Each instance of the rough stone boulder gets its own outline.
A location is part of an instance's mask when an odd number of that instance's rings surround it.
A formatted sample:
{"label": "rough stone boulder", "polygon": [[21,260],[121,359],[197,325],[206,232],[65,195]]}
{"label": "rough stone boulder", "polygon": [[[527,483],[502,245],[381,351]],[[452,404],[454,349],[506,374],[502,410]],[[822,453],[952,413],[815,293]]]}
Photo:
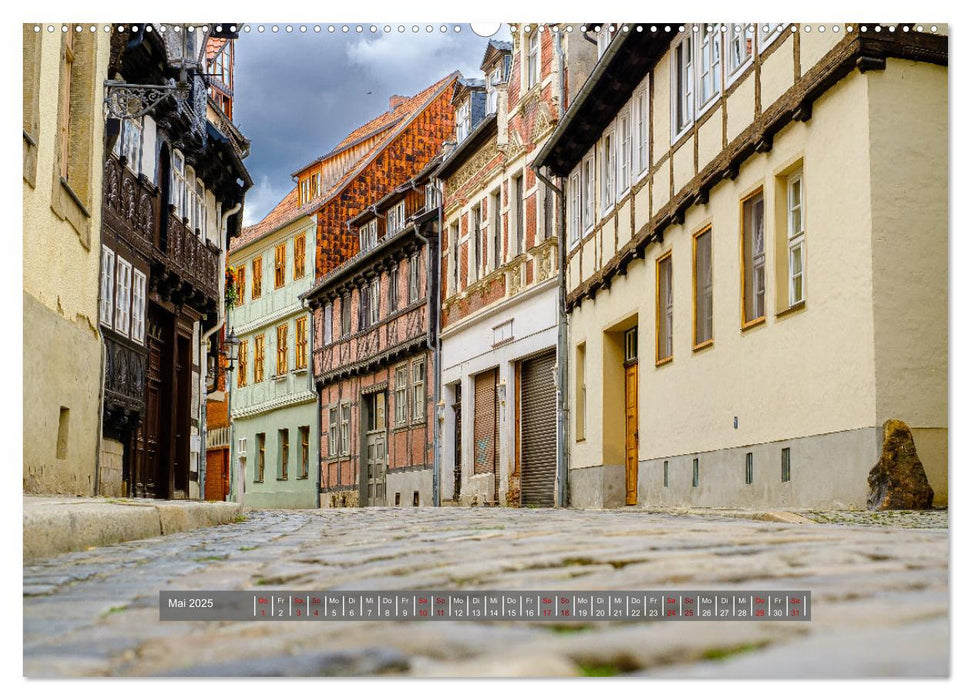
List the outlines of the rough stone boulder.
{"label": "rough stone boulder", "polygon": [[884,437],[882,453],[878,463],[869,471],[868,481],[870,492],[868,498],[868,507],[872,510],[922,510],[931,508],[934,494],[916,450],[912,434],[909,428],[904,422],[891,418],[884,425]]}

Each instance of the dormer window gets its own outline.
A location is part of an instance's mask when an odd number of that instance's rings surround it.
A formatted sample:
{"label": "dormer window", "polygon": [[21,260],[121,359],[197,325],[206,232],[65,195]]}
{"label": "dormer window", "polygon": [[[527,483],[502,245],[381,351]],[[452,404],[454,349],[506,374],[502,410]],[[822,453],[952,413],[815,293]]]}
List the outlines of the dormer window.
{"label": "dormer window", "polygon": [[488,115],[496,112],[497,108],[498,95],[497,86],[503,82],[503,73],[502,64],[495,67],[487,77],[486,82],[487,95],[486,106],[486,111]]}
{"label": "dormer window", "polygon": [[375,247],[377,243],[377,220],[373,219],[359,229],[360,248],[362,252],[369,250]]}
{"label": "dormer window", "polygon": [[405,224],[405,202],[402,200],[396,204],[388,211],[387,218],[387,235],[392,235],[402,230]]}
{"label": "dormer window", "polygon": [[471,113],[469,101],[465,101],[460,105],[456,111],[456,138],[457,142],[461,142],[468,136],[471,131]]}
{"label": "dormer window", "polygon": [[300,181],[300,204],[301,206],[305,204],[310,201],[310,178],[306,178]]}
{"label": "dormer window", "polygon": [[438,192],[434,184],[428,183],[425,187],[425,211],[429,211],[438,206]]}
{"label": "dormer window", "polygon": [[320,189],[321,177],[319,173],[316,173],[310,176],[310,199],[315,199],[320,196]]}

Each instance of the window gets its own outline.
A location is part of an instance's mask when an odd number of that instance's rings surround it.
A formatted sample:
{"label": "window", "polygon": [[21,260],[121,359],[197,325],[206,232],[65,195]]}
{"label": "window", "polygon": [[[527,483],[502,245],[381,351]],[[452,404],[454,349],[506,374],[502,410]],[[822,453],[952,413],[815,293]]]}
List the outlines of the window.
{"label": "window", "polygon": [[673,355],[673,296],[672,259],[671,252],[658,259],[656,266],[657,281],[656,318],[656,362],[661,363],[670,360]]}
{"label": "window", "polygon": [[306,234],[301,234],[294,238],[294,279],[302,278],[306,273]]}
{"label": "window", "polygon": [[673,128],[672,141],[677,139],[692,122],[694,117],[694,79],[692,53],[692,38],[687,29],[684,36],[675,43],[673,51],[672,72],[672,122]]}
{"label": "window", "polygon": [[261,297],[262,283],[262,257],[257,257],[252,262],[252,271],[253,275],[252,286],[252,299],[257,299]]}
{"label": "window", "polygon": [[376,278],[367,286],[368,300],[368,316],[367,320],[369,326],[376,325],[380,317],[379,313],[380,305],[380,279]]}
{"label": "window", "polygon": [[469,101],[466,101],[456,109],[456,141],[460,143],[468,136],[471,131],[471,118],[470,105]]}
{"label": "window", "polygon": [[310,201],[310,183],[309,178],[305,178],[300,181],[300,204],[303,205]]}
{"label": "window", "polygon": [[196,207],[195,180],[195,172],[193,167],[187,165],[185,169],[185,178],[181,184],[184,188],[183,201],[183,210],[182,217],[187,228],[191,230],[196,227],[195,216]]}
{"label": "window", "polygon": [[602,26],[597,35],[597,53],[598,59],[604,54],[614,37],[614,26],[610,24],[607,24]]}
{"label": "window", "polygon": [[541,58],[540,43],[540,35],[537,25],[530,34],[528,39],[527,78],[527,88],[531,88],[540,81]]}
{"label": "window", "polygon": [[801,171],[790,176],[787,183],[787,226],[789,267],[788,271],[789,305],[792,306],[805,300],[804,268],[805,264],[805,216],[803,196],[803,180]]}
{"label": "window", "polygon": [[254,383],[263,382],[265,374],[265,334],[260,334],[254,338]]}
{"label": "window", "polygon": [[418,300],[420,295],[420,254],[415,254],[409,260],[409,272],[408,303],[411,304]]}
{"label": "window", "polygon": [[789,482],[791,479],[791,473],[790,469],[791,465],[790,456],[790,448],[786,447],[781,449],[781,476],[782,482]]}
{"label": "window", "polygon": [[477,280],[482,271],[482,253],[481,248],[482,244],[481,237],[481,204],[472,209],[471,215],[472,217],[472,229],[471,233],[473,240],[475,273],[474,276]]}
{"label": "window", "polygon": [[620,118],[619,128],[620,132],[620,153],[618,161],[619,168],[618,191],[622,193],[628,191],[631,180],[632,152],[631,120],[629,112],[625,112]]}
{"label": "window", "polygon": [[634,173],[639,175],[647,171],[648,163],[648,131],[649,121],[647,93],[646,87],[634,97],[634,130],[636,146],[633,159],[634,163],[633,168]]}
{"label": "window", "polygon": [[235,269],[236,291],[236,306],[239,306],[243,304],[245,300],[246,288],[246,265],[240,265]]}
{"label": "window", "polygon": [[125,164],[136,174],[140,172],[141,163],[143,132],[143,118],[130,118],[121,120],[120,134],[115,144],[114,152],[125,159]]}
{"label": "window", "polygon": [[333,303],[327,303],[324,308],[323,317],[323,341],[324,345],[330,345],[333,341]]}
{"label": "window", "polygon": [[525,241],[524,238],[524,185],[522,172],[513,177],[513,187],[512,200],[510,209],[514,212],[515,220],[515,254],[518,255],[524,252]]}
{"label": "window", "polygon": [[340,433],[340,442],[341,454],[345,456],[350,455],[350,430],[351,408],[350,404],[346,402],[341,404]]}
{"label": "window", "polygon": [[389,313],[392,313],[396,311],[398,306],[398,279],[399,267],[396,263],[389,271],[389,288],[388,292],[389,304],[388,302]]}
{"label": "window", "polygon": [[742,208],[743,221],[742,242],[743,272],[742,278],[743,290],[743,326],[756,323],[764,318],[765,276],[764,231],[764,203],[761,191],[743,201]]}
{"label": "window", "polygon": [[638,327],[635,326],[625,331],[624,339],[625,364],[630,364],[638,361]]}
{"label": "window", "polygon": [[692,487],[698,487],[700,482],[699,465],[699,458],[694,458],[692,466]]}
{"label": "window", "polygon": [[782,34],[785,24],[763,24],[758,26],[759,53],[760,53]]}
{"label": "window", "polygon": [[351,332],[351,296],[349,292],[341,297],[341,337],[348,336]]}
{"label": "window", "polygon": [[316,173],[311,175],[310,179],[311,185],[310,198],[314,199],[320,196],[320,187],[321,177],[320,173]]}
{"label": "window", "polygon": [[295,369],[303,369],[307,367],[307,345],[308,341],[307,334],[307,317],[302,317],[295,320],[295,334],[296,338],[295,355]]}
{"label": "window", "polygon": [[309,475],[309,435],[310,431],[309,426],[302,426],[298,428],[300,444],[300,474],[298,478],[306,479]]}
{"label": "window", "polygon": [[601,150],[601,162],[602,166],[601,177],[601,200],[602,212],[606,213],[614,204],[616,181],[616,146],[613,131],[604,134]]}
{"label": "window", "polygon": [[569,225],[570,229],[569,236],[570,246],[572,247],[578,243],[581,237],[582,231],[582,202],[581,171],[579,170],[571,176],[569,183]]}
{"label": "window", "polygon": [[576,436],[575,440],[580,441],[585,439],[586,410],[587,403],[586,398],[585,368],[586,348],[585,343],[581,343],[577,346],[576,353]]}
{"label": "window", "polygon": [[115,256],[113,251],[106,246],[102,245],[101,267],[100,322],[108,327],[112,327],[114,296],[114,268]]}
{"label": "window", "polygon": [[753,453],[748,451],[745,455],[745,484],[750,485],[753,483]]}
{"label": "window", "polygon": [[186,193],[185,168],[185,163],[183,155],[177,150],[173,150],[172,155],[172,190],[170,198],[170,202],[174,207],[176,215],[184,219],[185,217],[185,211],[184,202]]}
{"label": "window", "polygon": [[460,263],[459,256],[459,224],[457,223],[450,226],[449,242],[451,261],[451,287],[449,291],[454,294],[458,291],[460,276],[459,267]]}
{"label": "window", "polygon": [[407,397],[408,388],[407,365],[401,365],[395,369],[395,391],[394,395],[395,401],[395,422],[398,424],[406,423],[408,414]]}
{"label": "window", "polygon": [[710,227],[695,235],[694,240],[694,288],[693,292],[694,302],[694,345],[696,349],[712,340],[713,308],[712,268],[711,249],[711,229]]}
{"label": "window", "polygon": [[663,485],[665,488],[669,487],[669,464],[668,460],[663,460]]}
{"label": "window", "polygon": [[495,346],[513,339],[513,319],[509,319],[493,327],[493,345]]}
{"label": "window", "polygon": [[497,112],[497,99],[498,95],[497,86],[503,82],[502,73],[502,66],[500,65],[495,67],[487,77],[486,84],[487,97],[486,104],[486,113],[491,114]]}
{"label": "window", "polygon": [[387,218],[387,235],[392,235],[398,232],[404,228],[406,219],[405,216],[405,201],[403,200],[396,204],[388,211]]}
{"label": "window", "polygon": [[207,221],[205,197],[205,189],[202,181],[197,179],[195,186],[193,225],[204,238],[207,232]]}
{"label": "window", "polygon": [[243,339],[239,347],[238,354],[237,387],[245,387],[247,380],[247,369],[248,341]]}
{"label": "window", "polygon": [[140,271],[134,269],[133,276],[132,299],[132,316],[131,339],[139,343],[144,343],[146,302],[146,275]]}
{"label": "window", "polygon": [[425,359],[417,359],[412,362],[412,373],[413,421],[421,421],[425,419]]}
{"label": "window", "polygon": [[284,374],[288,371],[288,348],[287,344],[288,340],[288,325],[284,323],[276,327],[276,351],[277,355],[276,368],[276,375],[280,376]]}
{"label": "window", "polygon": [[275,288],[279,288],[283,286],[285,282],[286,252],[286,243],[283,243],[275,247]]}
{"label": "window", "polygon": [[281,480],[288,480],[289,452],[289,429],[280,429],[278,432],[278,469],[277,478]]}
{"label": "window", "polygon": [[339,432],[340,428],[339,421],[339,408],[333,405],[329,410],[328,435],[328,456],[332,457],[337,456],[340,452]]}
{"label": "window", "polygon": [[501,217],[500,207],[501,201],[500,190],[496,189],[490,196],[489,207],[492,215],[491,219],[492,257],[492,265],[493,269],[497,269],[502,261],[502,240]]}
{"label": "window", "polygon": [[[362,252],[367,251],[375,247],[377,243],[377,220],[373,219],[359,229],[359,239],[360,249]],[[392,232],[391,214],[394,210],[388,214],[388,234]]]}
{"label": "window", "polygon": [[702,23],[698,30],[699,39],[696,43],[699,55],[697,60],[698,70],[698,85],[697,92],[699,113],[710,104],[721,91],[721,33],[718,25],[713,25]]}
{"label": "window", "polygon": [[582,170],[582,181],[583,193],[582,200],[583,228],[585,232],[592,228],[594,224],[595,200],[595,181],[594,156],[590,155],[583,161]]}
{"label": "window", "polygon": [[254,480],[257,482],[263,482],[265,473],[265,433],[257,433],[256,437],[258,457],[257,458],[257,473]]}
{"label": "window", "polygon": [[119,256],[116,263],[115,304],[115,310],[114,327],[115,331],[128,337],[130,328],[131,290],[132,264]]}
{"label": "window", "polygon": [[430,211],[438,206],[438,191],[436,187],[432,182],[425,185],[425,211]]}
{"label": "window", "polygon": [[733,24],[728,26],[727,32],[726,81],[730,82],[751,62],[754,48],[754,30],[752,25],[745,25]]}

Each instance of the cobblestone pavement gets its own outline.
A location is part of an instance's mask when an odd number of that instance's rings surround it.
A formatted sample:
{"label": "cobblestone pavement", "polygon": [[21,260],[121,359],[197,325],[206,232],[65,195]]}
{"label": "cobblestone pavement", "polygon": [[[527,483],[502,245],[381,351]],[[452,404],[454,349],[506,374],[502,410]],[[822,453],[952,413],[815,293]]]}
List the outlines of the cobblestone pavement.
{"label": "cobblestone pavement", "polygon": [[[815,677],[944,676],[949,673],[948,534],[946,530],[819,524],[793,524],[640,512],[509,509],[388,509],[317,511],[253,511],[245,522],[58,556],[24,565],[24,672],[26,676],[301,675],[530,676],[635,675],[677,677]],[[261,586],[302,590],[371,589],[810,589],[814,597],[812,622],[602,622],[598,623],[500,622],[158,622],[158,589],[257,589]]]}
{"label": "cobblestone pavement", "polygon": [[948,529],[948,510],[944,508],[928,510],[872,511],[865,510],[843,511],[797,511],[800,515],[820,523],[919,529]]}

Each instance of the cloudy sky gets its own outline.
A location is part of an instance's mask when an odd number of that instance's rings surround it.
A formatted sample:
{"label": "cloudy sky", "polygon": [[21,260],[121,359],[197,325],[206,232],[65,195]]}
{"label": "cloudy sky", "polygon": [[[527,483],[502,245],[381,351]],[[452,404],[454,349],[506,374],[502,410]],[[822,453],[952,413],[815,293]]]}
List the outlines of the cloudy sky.
{"label": "cloudy sky", "polygon": [[[350,131],[387,110],[391,94],[412,95],[457,69],[468,77],[481,77],[478,69],[488,40],[475,34],[467,24],[458,32],[441,33],[437,24],[431,34],[422,26],[416,34],[409,25],[401,34],[394,25],[391,32],[372,34],[368,25],[359,35],[352,24],[348,33],[328,33],[326,25],[316,34],[310,27],[305,34],[265,31],[259,34],[253,24],[249,33],[241,33],[236,49],[234,120],[252,143],[251,153],[245,162],[255,182],[246,199],[245,225],[257,223],[294,185],[290,173],[332,149]],[[508,27],[504,25],[495,38],[509,39]]]}

